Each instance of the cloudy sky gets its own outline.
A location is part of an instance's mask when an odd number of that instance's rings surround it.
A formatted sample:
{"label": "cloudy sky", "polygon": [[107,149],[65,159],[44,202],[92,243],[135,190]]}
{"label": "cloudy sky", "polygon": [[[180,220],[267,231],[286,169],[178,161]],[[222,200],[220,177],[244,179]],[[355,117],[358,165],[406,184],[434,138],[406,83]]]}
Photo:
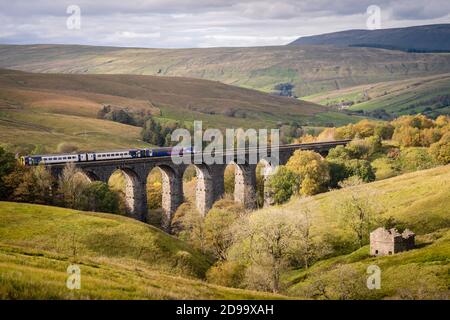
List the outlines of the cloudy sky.
{"label": "cloudy sky", "polygon": [[[450,0],[277,0],[273,1],[239,0],[100,0],[93,1],[81,0],[28,0],[0,0],[0,44],[24,44],[47,43],[77,44],[170,48],[195,47],[277,45],[285,44],[301,36],[352,29],[366,29],[369,16],[366,9],[371,5],[377,5],[381,10],[381,28],[398,27],[439,23],[450,23]],[[77,19],[77,8],[79,8],[81,20]]]}

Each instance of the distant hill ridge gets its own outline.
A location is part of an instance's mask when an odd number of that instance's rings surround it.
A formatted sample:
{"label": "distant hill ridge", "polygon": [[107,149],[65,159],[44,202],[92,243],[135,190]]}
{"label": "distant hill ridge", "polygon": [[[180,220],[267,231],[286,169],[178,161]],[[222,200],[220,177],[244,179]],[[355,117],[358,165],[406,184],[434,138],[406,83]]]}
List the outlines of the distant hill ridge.
{"label": "distant hill ridge", "polygon": [[288,45],[330,45],[344,47],[371,47],[412,52],[450,52],[450,24],[438,24],[434,25],[429,25],[400,28],[396,28],[372,30],[350,30],[311,36],[301,37]]}

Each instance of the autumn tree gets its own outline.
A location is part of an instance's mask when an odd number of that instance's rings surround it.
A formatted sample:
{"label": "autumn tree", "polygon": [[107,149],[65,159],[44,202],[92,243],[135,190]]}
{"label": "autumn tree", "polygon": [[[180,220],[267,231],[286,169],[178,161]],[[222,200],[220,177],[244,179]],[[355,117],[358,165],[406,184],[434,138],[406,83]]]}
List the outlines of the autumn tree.
{"label": "autumn tree", "polygon": [[441,164],[445,165],[450,163],[450,133],[448,133],[442,137],[439,142],[437,142],[431,145],[429,151],[434,160],[440,164]]}
{"label": "autumn tree", "polygon": [[89,182],[83,175],[80,170],[76,167],[74,163],[67,163],[65,166],[59,179],[59,183],[58,192],[62,198],[65,206],[71,208],[80,209],[80,203],[81,197],[84,191],[88,187]]}
{"label": "autumn tree", "polygon": [[312,151],[308,151],[296,150],[286,164],[286,168],[299,176],[301,181],[301,187],[300,192],[304,195],[313,195],[325,190],[326,190],[330,178],[329,173],[329,168],[327,162],[319,154]]}

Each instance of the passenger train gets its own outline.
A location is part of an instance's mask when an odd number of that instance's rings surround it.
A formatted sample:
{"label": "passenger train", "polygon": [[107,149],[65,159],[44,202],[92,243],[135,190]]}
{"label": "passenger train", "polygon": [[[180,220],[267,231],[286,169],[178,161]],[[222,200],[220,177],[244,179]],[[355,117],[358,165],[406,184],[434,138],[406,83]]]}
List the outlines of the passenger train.
{"label": "passenger train", "polygon": [[179,148],[167,147],[166,148],[148,149],[135,149],[118,151],[98,152],[90,152],[75,154],[65,154],[43,155],[39,155],[23,156],[19,158],[22,165],[29,166],[44,164],[57,164],[73,162],[85,162],[96,161],[113,160],[128,159],[141,158],[160,157],[171,156],[176,154],[180,155],[190,153],[194,153],[194,148],[190,147]]}

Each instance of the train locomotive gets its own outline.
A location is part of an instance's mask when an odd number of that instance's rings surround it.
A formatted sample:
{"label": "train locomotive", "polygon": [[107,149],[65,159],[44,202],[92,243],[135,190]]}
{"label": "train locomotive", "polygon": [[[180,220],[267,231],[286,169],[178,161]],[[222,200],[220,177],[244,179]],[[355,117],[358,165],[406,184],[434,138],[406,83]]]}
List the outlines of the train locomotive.
{"label": "train locomotive", "polygon": [[171,156],[176,154],[181,155],[183,154],[194,153],[194,148],[190,147],[164,147],[166,148],[146,149],[136,149],[102,152],[90,152],[74,154],[62,154],[36,155],[24,156],[20,157],[20,163],[25,166],[32,166],[42,164],[58,164],[74,162],[87,162],[96,161],[115,160],[128,159],[143,158],[162,157]]}

